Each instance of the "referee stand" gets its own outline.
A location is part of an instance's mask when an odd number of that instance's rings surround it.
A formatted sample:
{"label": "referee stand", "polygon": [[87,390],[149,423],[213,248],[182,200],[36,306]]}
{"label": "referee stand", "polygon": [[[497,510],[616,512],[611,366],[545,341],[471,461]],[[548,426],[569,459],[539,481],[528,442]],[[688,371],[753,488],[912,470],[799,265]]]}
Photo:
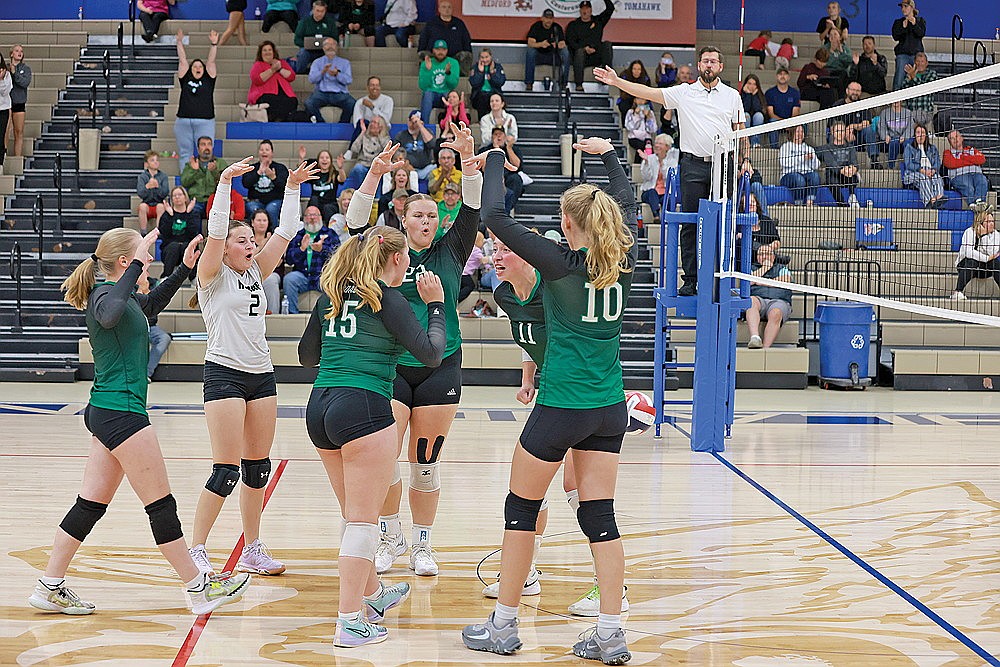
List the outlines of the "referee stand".
{"label": "referee stand", "polygon": [[[748,282],[715,275],[732,267],[735,235],[734,224],[742,230],[740,271],[749,272],[752,242],[752,228],[756,221],[756,214],[739,214],[733,219],[731,207],[715,201],[700,200],[698,213],[676,212],[680,197],[678,173],[671,169],[661,209],[660,264],[654,296],[655,309],[654,372],[655,437],[661,437],[661,424],[675,424],[674,415],[667,415],[667,407],[692,406],[691,447],[693,451],[724,452],[724,439],[730,436],[735,413],[734,402],[736,371],[736,330],[738,317],[750,304]],[[698,295],[693,297],[678,296],[678,248],[680,227],[683,223],[697,225]],[[693,370],[693,400],[665,400],[666,376],[678,370]],[[677,362],[676,351],[669,348],[672,331],[693,330],[695,334],[694,363]],[[739,200],[749,197],[749,179],[745,177],[739,181]],[[675,324],[670,321],[670,309],[675,317],[695,318],[695,325]]]}

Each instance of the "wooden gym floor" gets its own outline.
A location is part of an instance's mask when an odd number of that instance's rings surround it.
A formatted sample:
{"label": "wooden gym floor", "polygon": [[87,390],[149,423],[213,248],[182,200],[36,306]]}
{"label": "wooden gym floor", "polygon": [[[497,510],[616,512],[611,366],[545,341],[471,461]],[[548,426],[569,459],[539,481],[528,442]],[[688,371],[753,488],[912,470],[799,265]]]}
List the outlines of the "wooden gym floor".
{"label": "wooden gym floor", "polygon": [[[631,612],[625,620],[634,665],[841,666],[907,665],[953,667],[999,665],[1000,631],[1000,398],[991,393],[921,394],[874,389],[859,394],[810,391],[740,392],[734,436],[721,456],[690,453],[684,434],[691,425],[683,413],[658,442],[651,434],[627,438],[620,471],[616,508],[626,551]],[[437,578],[414,578],[401,557],[385,580],[411,582],[412,598],[388,618],[389,642],[356,650],[333,649],[331,641],[336,610],[338,508],[300,418],[308,386],[282,386],[271,493],[263,518],[264,540],[289,569],[283,577],[257,577],[242,601],[201,620],[188,614],[178,582],[154,547],[140,503],[125,486],[68,572],[71,587],[99,608],[87,618],[45,614],[26,606],[27,597],[46,560],[53,532],[78,491],[88,439],[80,417],[89,384],[69,385],[0,385],[3,481],[0,508],[0,665],[191,665],[322,665],[385,667],[443,665],[583,665],[568,648],[593,621],[569,617],[565,609],[591,586],[589,552],[556,482],[550,491],[550,527],[541,551],[542,595],[522,601],[520,654],[510,658],[469,652],[460,644],[459,629],[488,615],[493,603],[481,597],[476,565],[498,547],[510,451],[528,411],[514,401],[512,388],[468,388],[444,453],[442,501],[434,536],[442,572]],[[197,496],[209,469],[209,452],[199,384],[153,384],[149,398],[185,529],[191,526]],[[241,535],[235,497],[224,509],[208,546],[217,565],[229,558]],[[500,561],[495,553],[482,564],[482,576],[492,582]]]}

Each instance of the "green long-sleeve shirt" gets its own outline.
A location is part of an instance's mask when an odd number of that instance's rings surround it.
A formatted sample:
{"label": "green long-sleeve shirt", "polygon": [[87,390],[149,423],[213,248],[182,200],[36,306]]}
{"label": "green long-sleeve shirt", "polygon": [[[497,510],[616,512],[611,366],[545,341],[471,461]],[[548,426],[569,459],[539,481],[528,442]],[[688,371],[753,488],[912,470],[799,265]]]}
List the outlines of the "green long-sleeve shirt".
{"label": "green long-sleeve shirt", "polygon": [[424,63],[420,64],[419,69],[418,84],[422,91],[432,91],[443,96],[456,88],[460,78],[459,63],[455,58],[445,57],[441,62],[431,57],[429,70]]}
{"label": "green long-sleeve shirt", "polygon": [[186,164],[181,174],[181,183],[188,191],[189,196],[201,202],[206,202],[209,196],[215,192],[222,172],[227,168],[228,162],[215,157],[216,169],[210,172],[203,161],[198,169],[192,168],[190,164]]}
{"label": "green long-sleeve shirt", "polygon": [[300,48],[304,46],[304,39],[306,35],[310,36],[321,35],[324,37],[332,37],[336,39],[338,35],[336,22],[331,19],[328,13],[323,20],[318,22],[313,18],[312,14],[308,14],[305,18],[300,19],[295,31],[294,42]]}

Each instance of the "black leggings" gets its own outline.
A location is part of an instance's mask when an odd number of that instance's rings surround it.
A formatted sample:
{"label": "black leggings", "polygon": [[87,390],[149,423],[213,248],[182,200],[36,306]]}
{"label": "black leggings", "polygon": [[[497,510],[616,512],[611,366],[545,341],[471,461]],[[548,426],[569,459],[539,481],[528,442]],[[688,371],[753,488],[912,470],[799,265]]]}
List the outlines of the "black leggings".
{"label": "black leggings", "polygon": [[168,13],[158,12],[154,13],[140,12],[140,18],[145,34],[150,37],[159,33],[160,27],[163,22],[169,18]]}
{"label": "black leggings", "polygon": [[291,113],[297,109],[298,105],[298,100],[294,97],[289,97],[283,93],[279,89],[279,93],[262,95],[258,98],[257,103],[267,103],[269,106],[267,110],[268,122],[278,122],[285,121]]}
{"label": "black leggings", "polygon": [[[7,127],[10,115],[10,109],[0,110],[0,128],[4,128],[4,132]],[[6,146],[4,141],[0,141],[0,167],[4,164],[6,153]]]}
{"label": "black leggings", "polygon": [[756,49],[747,49],[744,51],[744,55],[752,56],[756,56],[759,58],[760,66],[763,67],[765,63],[766,53],[765,51]]}
{"label": "black leggings", "polygon": [[292,32],[295,32],[298,24],[298,15],[296,11],[292,10],[286,10],[282,11],[267,11],[264,15],[261,31],[266,33],[276,24],[280,22],[285,22],[289,27]]}
{"label": "black leggings", "polygon": [[964,258],[957,264],[958,274],[958,281],[956,290],[962,293],[971,280],[976,279],[993,279],[1000,287],[1000,260],[995,259],[987,262],[983,262],[970,258]]}

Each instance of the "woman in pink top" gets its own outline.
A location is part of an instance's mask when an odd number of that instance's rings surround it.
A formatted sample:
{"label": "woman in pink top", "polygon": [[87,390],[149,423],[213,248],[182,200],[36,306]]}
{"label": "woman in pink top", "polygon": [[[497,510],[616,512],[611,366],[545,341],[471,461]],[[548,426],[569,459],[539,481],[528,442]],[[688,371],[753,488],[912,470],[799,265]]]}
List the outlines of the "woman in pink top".
{"label": "woman in pink top", "polygon": [[292,67],[281,59],[273,42],[265,41],[259,45],[255,61],[250,70],[251,85],[248,94],[248,104],[268,103],[267,115],[269,122],[283,121],[297,109],[298,101],[291,85],[296,76]]}
{"label": "woman in pink top", "polygon": [[140,12],[140,18],[144,31],[142,37],[144,41],[148,43],[157,38],[162,22],[169,18],[169,7],[175,4],[177,0],[138,0],[137,7]]}

